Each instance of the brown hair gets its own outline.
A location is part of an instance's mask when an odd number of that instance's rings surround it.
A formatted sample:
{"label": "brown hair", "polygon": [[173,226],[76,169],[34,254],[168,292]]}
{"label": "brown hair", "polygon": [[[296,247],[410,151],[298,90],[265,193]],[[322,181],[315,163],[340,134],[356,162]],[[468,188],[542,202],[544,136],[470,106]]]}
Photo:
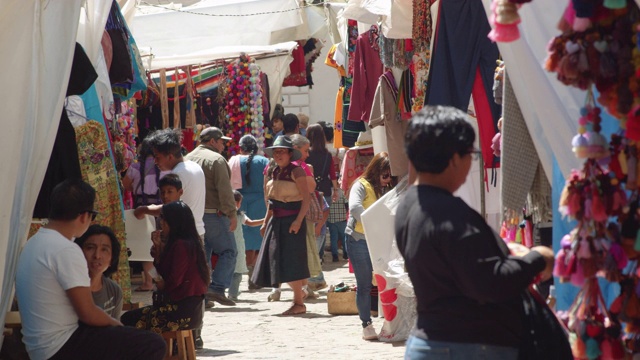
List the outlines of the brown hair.
{"label": "brown hair", "polygon": [[364,179],[371,184],[374,188],[377,198],[380,198],[382,195],[382,188],[380,182],[380,178],[383,173],[388,172],[390,173],[390,164],[389,157],[387,152],[381,152],[376,154],[366,168],[364,172],[360,177]]}
{"label": "brown hair", "polygon": [[326,140],[325,136],[324,131],[321,125],[317,124],[312,124],[307,127],[306,137],[309,139],[311,147],[311,153],[319,153],[321,154],[329,152],[326,148]]}

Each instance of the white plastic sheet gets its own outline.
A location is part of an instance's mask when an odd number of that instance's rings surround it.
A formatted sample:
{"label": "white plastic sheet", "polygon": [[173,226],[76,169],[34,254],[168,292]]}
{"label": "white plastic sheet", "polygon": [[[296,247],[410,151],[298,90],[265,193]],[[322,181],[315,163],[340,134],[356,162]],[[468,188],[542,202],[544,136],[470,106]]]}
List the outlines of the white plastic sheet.
{"label": "white plastic sheet", "polygon": [[[397,246],[394,231],[395,210],[407,185],[406,177],[398,186],[382,197],[361,215],[373,268],[377,280],[381,303],[385,319],[378,338],[382,341],[389,342],[403,341],[407,339],[417,317],[415,295],[412,284],[407,273],[404,268],[404,260]],[[395,300],[386,302],[386,297]]]}
{"label": "white plastic sheet", "polygon": [[124,214],[125,218],[125,229],[127,236],[126,242],[131,254],[129,257],[129,261],[154,261],[150,254],[150,249],[152,245],[151,237],[151,233],[156,230],[155,219],[153,216],[147,215],[141,220],[137,219],[134,214],[134,210],[125,210]]}
{"label": "white plastic sheet", "polygon": [[0,53],[7,55],[0,57],[0,67],[3,71],[3,83],[12,85],[0,87],[0,101],[3,130],[0,134],[0,149],[5,156],[2,163],[3,172],[0,195],[0,254],[5,259],[0,269],[2,284],[0,296],[0,323],[4,323],[5,315],[12,301],[12,293],[18,256],[26,238],[37,196],[43,180],[59,123],[72,62],[82,0],[54,1],[28,0],[3,0],[0,15]]}

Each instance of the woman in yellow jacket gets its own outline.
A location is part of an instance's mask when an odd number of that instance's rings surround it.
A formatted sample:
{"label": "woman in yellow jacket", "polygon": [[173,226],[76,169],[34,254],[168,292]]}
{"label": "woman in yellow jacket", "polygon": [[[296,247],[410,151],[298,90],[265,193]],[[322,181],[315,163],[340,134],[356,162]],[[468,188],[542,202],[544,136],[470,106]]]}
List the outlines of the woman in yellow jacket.
{"label": "woman in yellow jacket", "polygon": [[357,285],[356,302],[363,329],[363,340],[374,340],[378,338],[372,323],[370,314],[371,310],[372,265],[361,219],[362,213],[382,196],[390,187],[391,181],[390,164],[387,152],[382,152],[375,155],[361,176],[352,183],[349,195],[349,216],[345,232],[347,236],[347,247],[355,275]]}

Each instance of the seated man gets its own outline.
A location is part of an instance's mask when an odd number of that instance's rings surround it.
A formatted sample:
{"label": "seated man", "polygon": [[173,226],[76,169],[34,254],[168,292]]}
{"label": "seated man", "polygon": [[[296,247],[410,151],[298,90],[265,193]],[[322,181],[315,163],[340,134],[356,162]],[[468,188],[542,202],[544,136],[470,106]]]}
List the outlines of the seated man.
{"label": "seated man", "polygon": [[120,253],[120,245],[114,233],[109,227],[95,224],[90,226],[86,232],[79,238],[74,241],[82,250],[86,259],[89,268],[90,288],[94,302],[99,307],[104,310],[107,314],[115,319],[119,319],[122,313],[123,298],[122,291],[119,285],[108,277],[113,273],[117,271]]}
{"label": "seated man", "polygon": [[78,179],[68,179],[56,186],[52,192],[49,223],[39,230],[26,244],[18,260],[16,280],[16,290],[22,322],[23,341],[32,360],[51,359],[162,359],[166,351],[165,343],[161,336],[148,331],[122,327],[121,323],[95,305],[91,294],[87,263],[79,247],[71,241],[83,235],[97,214],[94,210],[95,190],[88,184]]}

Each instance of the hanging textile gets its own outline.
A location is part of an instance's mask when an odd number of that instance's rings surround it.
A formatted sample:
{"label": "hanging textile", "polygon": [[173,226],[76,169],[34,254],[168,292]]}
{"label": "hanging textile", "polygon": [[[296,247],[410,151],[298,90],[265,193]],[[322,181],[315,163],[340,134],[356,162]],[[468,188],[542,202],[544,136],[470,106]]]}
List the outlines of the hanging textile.
{"label": "hanging textile", "polygon": [[337,149],[343,147],[343,121],[342,117],[343,113],[343,108],[344,86],[340,86],[338,91],[336,97],[334,119],[334,137],[333,146]]}
{"label": "hanging textile", "polygon": [[413,87],[413,76],[411,70],[406,70],[402,72],[401,80],[399,84],[396,102],[397,110],[399,114],[401,119],[406,120],[411,118],[412,103],[413,93],[412,91]]}
{"label": "hanging textile", "polygon": [[401,178],[408,173],[409,161],[404,149],[404,139],[406,131],[408,125],[408,121],[403,121],[400,117],[396,103],[398,92],[393,75],[391,71],[388,71],[380,77],[376,90],[372,107],[369,125],[373,128],[377,126],[384,126],[391,170],[392,175]]}
{"label": "hanging textile", "polygon": [[413,44],[411,39],[396,39],[386,38],[384,35],[380,34],[379,41],[380,55],[382,63],[386,67],[394,67],[405,70],[411,65],[414,52]]}
{"label": "hanging textile", "polygon": [[353,85],[348,115],[348,120],[359,121],[364,121],[368,122],[376,86],[379,78],[382,74],[384,69],[379,55],[378,34],[378,30],[377,26],[372,26],[371,29],[358,37],[354,57]]}
{"label": "hanging textile", "polygon": [[[505,70],[504,78],[503,111],[501,156],[502,170],[502,187],[501,191],[502,207],[519,213],[527,201],[528,194],[531,194],[532,202],[532,209],[538,209],[536,218],[542,217],[544,222],[549,220],[545,213],[550,213],[551,205],[551,188],[545,176],[531,136],[527,127],[517,99],[507,72]],[[540,175],[545,179],[542,182]],[[534,181],[538,183],[534,187]]]}
{"label": "hanging textile", "polygon": [[305,41],[298,41],[298,45],[292,52],[293,60],[290,64],[290,75],[285,78],[283,82],[283,86],[303,86],[307,85],[307,76],[305,59],[304,50]]}
{"label": "hanging textile", "polygon": [[131,56],[131,51],[129,45],[129,35],[126,28],[126,22],[121,13],[117,2],[113,1],[109,16],[105,27],[110,37],[112,45],[112,61],[109,67],[109,77],[112,84],[131,84],[133,81],[133,66]]}
{"label": "hanging textile", "polygon": [[348,20],[347,32],[348,36],[347,51],[347,76],[352,78],[354,71],[354,61],[355,51],[357,46],[357,42],[359,34],[357,21],[353,20]]}
{"label": "hanging textile", "polygon": [[176,66],[174,75],[175,79],[174,95],[173,100],[173,129],[180,129],[181,127],[180,101],[180,94],[179,87],[180,83],[179,68]]}
{"label": "hanging textile", "polygon": [[413,11],[413,39],[414,53],[411,66],[414,74],[414,89],[415,95],[412,108],[413,113],[419,111],[424,105],[431,55],[432,25],[431,0],[414,0]]}
{"label": "hanging textile", "polygon": [[166,69],[162,68],[164,69],[160,69],[159,78],[160,76],[160,98],[162,118],[162,129],[165,129],[169,127],[169,120],[168,99],[167,86],[166,73]]}
{"label": "hanging textile", "polygon": [[95,222],[110,227],[114,232],[120,243],[122,249],[117,272],[111,276],[121,287],[123,292],[124,302],[129,302],[131,297],[130,278],[124,221],[118,181],[119,176],[115,171],[105,128],[102,124],[93,120],[75,129],[82,179],[93,187],[96,191],[96,197],[94,205],[94,209],[99,213]]}
{"label": "hanging textile", "polygon": [[306,76],[306,83],[311,89],[314,84],[312,77],[313,64],[320,55],[322,48],[325,45],[319,40],[314,38],[310,38],[305,44],[303,48],[304,52]]}
{"label": "hanging textile", "polygon": [[479,127],[479,136],[485,167],[493,167],[494,159],[491,147],[491,141],[496,131],[497,122],[500,116],[500,106],[489,100],[491,96],[495,64],[499,56],[498,47],[487,36],[491,29],[486,16],[477,16],[485,11],[482,2],[474,0],[462,1],[438,1],[439,7],[435,44],[432,56],[428,83],[438,84],[437,88],[427,87],[425,100],[428,105],[443,105],[452,106],[467,112],[472,94]]}
{"label": "hanging textile", "polygon": [[[54,144],[50,156],[46,172],[35,205],[33,215],[34,218],[47,218],[49,213],[51,192],[56,185],[68,178],[79,178],[81,175],[74,129],[68,117],[67,112],[63,109],[58,127]],[[66,96],[79,95],[87,91],[97,78],[97,74],[90,60],[81,45],[76,42],[71,70],[68,83]]]}
{"label": "hanging textile", "polygon": [[194,90],[192,77],[191,73],[192,67],[188,66],[184,69],[187,75],[186,82],[186,92],[185,103],[186,109],[185,124],[185,128],[189,129],[193,129],[195,127],[196,123],[194,104]]}

